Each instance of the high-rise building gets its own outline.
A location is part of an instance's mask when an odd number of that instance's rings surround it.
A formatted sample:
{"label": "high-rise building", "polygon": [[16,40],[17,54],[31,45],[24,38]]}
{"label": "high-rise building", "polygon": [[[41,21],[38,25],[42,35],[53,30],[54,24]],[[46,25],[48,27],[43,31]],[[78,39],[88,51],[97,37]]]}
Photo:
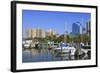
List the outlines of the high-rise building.
{"label": "high-rise building", "polygon": [[56,34],[55,31],[54,31],[51,29],[50,29],[46,32],[46,36],[52,36]]}
{"label": "high-rise building", "polygon": [[56,34],[55,31],[54,31],[50,29],[47,31],[45,31],[41,29],[37,28],[38,29],[29,29],[26,31],[27,37],[28,38],[45,38],[47,36],[52,36]]}
{"label": "high-rise building", "polygon": [[80,26],[78,23],[73,23],[72,26],[72,34],[75,35],[79,35],[81,33]]}
{"label": "high-rise building", "polygon": [[36,29],[32,29],[32,38],[35,38],[37,36],[37,32]]}
{"label": "high-rise building", "polygon": [[46,36],[45,31],[41,29],[36,29],[36,34],[37,32],[36,37],[41,38],[45,38]]}
{"label": "high-rise building", "polygon": [[45,38],[46,36],[45,31],[41,29],[29,29],[25,32],[27,32],[27,38]]}
{"label": "high-rise building", "polygon": [[91,34],[91,24],[89,20],[86,24],[86,34],[89,35]]}
{"label": "high-rise building", "polygon": [[41,31],[41,35],[39,35],[43,38],[47,37],[46,36],[46,31],[42,30]]}
{"label": "high-rise building", "polygon": [[32,29],[28,29],[27,31],[26,29],[26,37],[28,38],[32,38]]}

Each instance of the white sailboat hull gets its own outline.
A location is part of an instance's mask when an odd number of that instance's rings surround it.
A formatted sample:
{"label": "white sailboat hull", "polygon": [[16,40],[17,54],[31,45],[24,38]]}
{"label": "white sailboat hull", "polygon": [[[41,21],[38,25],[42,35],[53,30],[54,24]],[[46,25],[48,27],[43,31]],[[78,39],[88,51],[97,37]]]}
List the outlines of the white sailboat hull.
{"label": "white sailboat hull", "polygon": [[54,50],[59,52],[66,53],[70,53],[70,55],[75,55],[75,50],[77,50],[73,47],[63,47],[61,48],[60,46],[59,48],[55,48]]}

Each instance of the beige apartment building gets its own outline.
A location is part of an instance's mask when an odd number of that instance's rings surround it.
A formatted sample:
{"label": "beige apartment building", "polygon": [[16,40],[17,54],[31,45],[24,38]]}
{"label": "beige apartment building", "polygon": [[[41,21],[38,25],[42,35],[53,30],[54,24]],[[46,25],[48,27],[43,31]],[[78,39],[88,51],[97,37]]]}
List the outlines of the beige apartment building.
{"label": "beige apartment building", "polygon": [[45,31],[41,29],[28,29],[26,32],[27,38],[45,38],[46,36]]}
{"label": "beige apartment building", "polygon": [[47,32],[46,30],[46,36],[51,36],[56,34],[56,32],[51,29],[50,28]]}
{"label": "beige apartment building", "polygon": [[26,32],[27,38],[45,38],[46,36],[50,36],[55,35],[55,32],[51,29],[47,30],[49,31],[44,31],[43,29],[36,28],[38,29],[28,29]]}

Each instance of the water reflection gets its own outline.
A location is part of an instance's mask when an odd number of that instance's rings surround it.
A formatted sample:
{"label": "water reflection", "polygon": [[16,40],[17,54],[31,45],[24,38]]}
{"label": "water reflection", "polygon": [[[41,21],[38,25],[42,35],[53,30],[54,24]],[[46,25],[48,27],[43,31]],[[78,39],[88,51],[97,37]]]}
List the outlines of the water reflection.
{"label": "water reflection", "polygon": [[53,57],[53,55],[52,51],[47,50],[43,49],[41,50],[31,49],[29,50],[24,50],[23,53],[23,62],[35,62],[48,61],[52,61]]}
{"label": "water reflection", "polygon": [[[71,56],[69,52],[67,53],[58,52],[53,50],[43,49],[38,50],[34,48],[32,49],[27,49],[23,50],[22,57],[23,59],[21,60],[25,63],[26,62],[38,62],[51,61],[58,61],[71,60],[77,60],[77,56],[72,55]],[[86,55],[84,54],[80,56],[79,56],[78,60],[81,59],[79,60],[84,60],[85,58],[84,58]],[[86,57],[86,59],[90,59],[90,57],[88,56]]]}

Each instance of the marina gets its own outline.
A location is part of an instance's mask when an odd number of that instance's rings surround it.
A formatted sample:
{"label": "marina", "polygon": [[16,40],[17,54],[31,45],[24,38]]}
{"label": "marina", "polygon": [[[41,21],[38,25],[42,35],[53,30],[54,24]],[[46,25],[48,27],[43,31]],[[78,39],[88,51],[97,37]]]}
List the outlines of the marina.
{"label": "marina", "polygon": [[[55,46],[53,43],[54,46],[51,45],[51,47],[46,45],[49,45],[47,44],[43,44],[45,45],[41,44],[43,45],[37,47],[37,45],[34,47],[28,46],[30,47],[27,46],[26,48],[25,50],[25,48],[23,50],[23,54],[22,52],[23,56],[22,54],[23,57],[22,56],[23,60],[24,63],[27,62],[25,63],[30,62],[40,62],[55,61],[61,61],[76,60],[85,60],[90,59],[91,52],[90,48],[86,49],[82,48],[84,46],[82,46],[80,51],[78,55],[77,55],[76,51],[77,53],[76,49],[77,50],[74,46],[65,45],[63,42],[61,46],[60,44],[58,47],[57,43]],[[26,45],[24,44],[25,45],[24,48]]]}

